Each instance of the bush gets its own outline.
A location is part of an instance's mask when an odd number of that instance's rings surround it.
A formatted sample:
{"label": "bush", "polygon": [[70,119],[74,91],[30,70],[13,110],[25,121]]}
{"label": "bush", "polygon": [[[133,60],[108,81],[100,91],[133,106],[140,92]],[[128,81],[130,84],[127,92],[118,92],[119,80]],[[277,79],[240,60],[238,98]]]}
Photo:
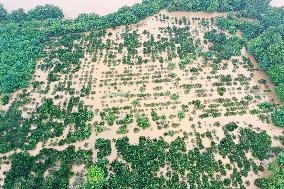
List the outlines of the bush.
{"label": "bush", "polygon": [[102,158],[110,155],[111,153],[111,141],[108,139],[99,138],[96,140],[95,147],[97,149],[99,149],[99,153],[98,151],[97,156],[99,158]]}
{"label": "bush", "polygon": [[139,115],[136,119],[136,121],[139,127],[141,127],[143,129],[150,127],[150,123],[148,118],[145,117],[145,115],[141,115],[140,117]]}
{"label": "bush", "polygon": [[276,92],[281,102],[284,103],[284,84],[282,84],[276,87]]}
{"label": "bush", "polygon": [[105,177],[104,170],[97,166],[93,166],[92,164],[92,166],[88,168],[87,173],[87,181],[84,188],[89,189],[98,189],[103,188],[103,186],[105,182]]}
{"label": "bush", "polygon": [[280,109],[281,110],[275,110],[272,114],[272,121],[276,126],[284,128],[284,111]]}
{"label": "bush", "polygon": [[236,123],[232,122],[230,123],[225,125],[223,128],[224,131],[234,131],[237,127],[238,129],[238,125]]}

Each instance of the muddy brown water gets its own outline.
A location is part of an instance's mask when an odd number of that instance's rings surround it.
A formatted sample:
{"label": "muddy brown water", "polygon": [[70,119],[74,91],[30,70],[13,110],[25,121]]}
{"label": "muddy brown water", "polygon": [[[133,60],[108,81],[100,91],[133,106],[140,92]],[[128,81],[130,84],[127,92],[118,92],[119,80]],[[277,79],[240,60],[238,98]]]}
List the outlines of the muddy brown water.
{"label": "muddy brown water", "polygon": [[[195,128],[196,132],[203,133],[214,129],[219,138],[223,137],[222,127],[212,127],[213,123],[218,121],[224,124],[231,122],[238,122],[240,127],[247,127],[251,123],[255,129],[260,128],[266,131],[271,137],[281,135],[282,129],[273,126],[262,122],[254,115],[248,114],[241,116],[236,116],[200,119],[196,114],[187,113],[185,119],[180,121],[175,117],[170,121],[174,123],[180,123],[178,128],[169,128],[177,133],[172,137],[165,137],[166,141],[171,142],[178,136],[182,136],[183,131],[190,132],[195,131],[189,126],[193,124],[198,126],[199,122],[202,127]],[[188,75],[181,70],[177,68],[173,70],[180,79],[180,84],[187,83],[201,84],[208,96],[199,98],[193,90],[188,94],[183,94],[180,88],[174,83],[167,83],[157,84],[149,82],[145,88],[145,92],[153,95],[153,89],[159,86],[163,92],[169,91],[172,93],[180,94],[179,102],[186,104],[194,99],[198,99],[210,102],[219,97],[215,90],[211,92],[210,89],[214,80],[205,79],[209,73],[211,68],[204,65],[202,58],[198,58],[191,66],[204,67],[204,71],[196,75]],[[107,66],[102,60],[95,63],[91,61],[91,55],[85,54],[86,61],[81,64],[91,63],[96,68],[93,74],[88,75],[98,78],[98,83],[100,79],[110,79],[115,80],[119,77],[124,75],[126,70],[130,71],[133,75],[133,81],[141,81],[140,76],[150,74],[154,75],[160,71],[163,77],[169,74],[167,70],[158,66],[158,62],[149,62],[148,64],[128,66],[130,65],[118,64],[115,68]],[[133,99],[129,99],[121,102],[122,97],[118,97],[108,98],[113,94],[125,94],[127,93],[134,94],[138,92],[141,85],[132,85],[134,86],[120,85],[118,90],[105,85],[100,87],[97,82],[94,86],[96,92],[92,98],[83,98],[85,104],[90,106],[95,105],[95,109],[104,109],[107,105],[116,106],[125,106],[130,104]],[[157,138],[163,135],[168,129],[161,130],[156,127],[154,122],[151,122],[152,127],[136,133],[133,130],[135,123],[131,125],[127,134],[123,135],[117,133],[115,125],[98,134],[93,130],[92,134],[89,139],[74,143],[76,149],[94,149],[94,143],[97,138],[117,139],[123,136],[128,136],[131,144],[137,144],[140,136],[147,136],[150,138]],[[159,27],[165,27],[173,22],[158,22],[155,15],[129,27],[132,29],[137,29],[140,34],[146,29],[152,34],[156,35],[160,34]],[[28,151],[32,155],[37,155],[42,148],[51,148],[59,150],[65,150],[69,145],[58,146],[55,142],[67,136],[69,129],[67,126],[63,136],[43,142],[39,143],[34,150]],[[218,16],[223,16],[227,14],[198,12],[196,13],[183,13],[177,12],[169,13],[163,10],[162,13],[174,18],[180,18],[185,17],[189,18],[198,17],[208,19]],[[228,68],[225,70],[219,70],[218,74],[230,74],[235,78],[238,74],[242,74],[248,77],[251,73],[242,67],[238,68],[235,72],[231,60],[227,60]],[[256,107],[259,102],[273,100],[278,103],[278,100],[273,92],[264,93],[261,88],[261,99],[251,104],[250,109]],[[157,102],[164,102],[168,101],[168,97],[162,98],[157,99],[152,98],[146,99],[141,99],[141,106],[142,111],[148,115],[150,114],[151,108],[146,108],[142,105]],[[267,79],[266,73],[255,70],[253,79],[250,81],[249,86],[258,85],[258,79]],[[176,108],[160,109],[157,110],[158,114],[175,115],[182,109],[178,103]],[[231,91],[225,94],[224,98],[241,97],[246,95],[245,90],[237,91],[233,86]],[[119,42],[116,37],[124,31],[125,27],[123,26],[116,29],[108,29],[107,32],[112,32],[111,40]],[[203,37],[205,31],[199,30],[196,21],[191,31],[193,36],[198,38]],[[35,75],[36,81],[47,81],[47,73],[37,69]],[[244,49],[242,49],[242,56],[249,58],[256,68],[257,64],[251,55]],[[3,172],[9,170],[10,164],[3,166],[0,170],[0,178],[4,178]],[[252,184],[260,175],[256,175],[252,173],[247,178]],[[79,90],[82,86],[79,81],[79,78],[74,78],[74,87]],[[84,171],[84,166],[73,166],[73,171],[77,173]],[[42,97],[39,93],[32,93],[32,96],[39,104]],[[86,71],[90,72],[91,67],[88,66],[78,72],[79,76],[83,76]],[[109,158],[110,162],[117,157],[113,142],[112,145],[113,152]],[[188,140],[188,149],[194,148],[194,136]],[[210,140],[202,140],[204,146],[209,146]],[[273,140],[273,146],[279,146],[278,140]],[[113,71],[113,75],[106,75],[105,71]],[[45,97],[53,98],[52,94],[47,94]],[[274,86],[268,83],[269,88],[273,90]],[[178,59],[174,59],[173,62],[178,65]],[[33,109],[35,106],[31,104],[27,107]],[[10,153],[0,155],[0,157],[10,155]],[[204,48],[208,49],[208,45],[202,44]],[[188,120],[189,116],[193,116],[193,120]],[[215,159],[222,159],[217,154]],[[248,188],[256,188],[253,184]],[[8,109],[7,105],[1,109]],[[228,162],[226,158],[221,161]],[[224,113],[224,107],[220,111]],[[52,83],[51,89],[55,88]],[[200,31],[195,33],[195,29]],[[96,160],[95,153],[93,159]],[[250,153],[246,155],[250,158]],[[141,49],[137,50],[142,53]],[[41,64],[40,60],[37,64]],[[71,183],[74,181],[72,177]],[[69,96],[64,97],[69,98]]]}

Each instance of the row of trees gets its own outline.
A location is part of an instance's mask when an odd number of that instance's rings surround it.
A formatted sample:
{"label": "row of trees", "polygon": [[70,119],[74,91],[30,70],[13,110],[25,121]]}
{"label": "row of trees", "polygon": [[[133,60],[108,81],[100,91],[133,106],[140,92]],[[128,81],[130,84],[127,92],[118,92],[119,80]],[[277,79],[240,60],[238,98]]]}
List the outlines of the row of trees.
{"label": "row of trees", "polygon": [[[9,14],[1,6],[0,15],[1,24],[0,35],[0,94],[8,94],[20,88],[26,87],[33,74],[37,59],[44,55],[42,50],[49,36],[64,35],[69,33],[100,29],[134,23],[167,7],[171,10],[198,11],[202,10],[209,11],[220,11],[241,10],[242,15],[259,18],[259,25],[249,25],[253,28],[261,25],[262,30],[257,29],[257,35],[251,33],[250,38],[255,38],[258,34],[264,33],[249,43],[249,48],[260,64],[261,68],[268,70],[271,80],[278,85],[277,89],[280,99],[283,92],[282,78],[283,58],[283,27],[277,27],[283,21],[281,9],[277,9],[276,14],[267,6],[269,1],[257,0],[250,0],[246,1],[234,0],[229,2],[224,0],[207,1],[163,0],[146,0],[141,4],[137,4],[132,7],[124,7],[117,12],[103,17],[95,15],[80,15],[76,20],[62,20],[63,14],[58,8],[51,6],[41,6],[27,13],[22,10]],[[226,134],[226,138],[218,145],[220,154],[229,156],[230,161],[237,162],[239,167],[243,168],[242,174],[234,168],[232,179],[221,181],[205,175],[213,175],[213,171],[220,171],[220,174],[226,174],[224,166],[213,160],[213,150],[217,149],[213,142],[213,148],[201,153],[202,143],[187,155],[184,142],[179,139],[171,144],[167,144],[163,141],[149,141],[142,139],[139,146],[129,145],[127,139],[122,139],[117,142],[118,153],[132,166],[133,173],[129,166],[116,160],[112,165],[112,173],[109,182],[111,188],[139,186],[148,184],[154,186],[180,188],[187,188],[186,184],[178,178],[187,169],[191,170],[187,176],[191,186],[220,188],[220,184],[230,185],[231,182],[236,185],[242,186],[241,174],[245,176],[252,167],[257,172],[255,165],[246,159],[244,151],[251,150],[253,155],[261,160],[268,157],[271,140],[265,132],[259,134],[249,130],[242,130],[241,144],[235,145],[231,134]],[[34,120],[26,120],[21,117],[21,112],[13,107],[0,117],[1,128],[0,141],[1,152],[7,152],[17,148],[32,149],[38,142],[54,136],[62,135],[62,130],[68,123],[76,127],[75,133],[70,133],[62,143],[69,143],[89,137],[90,133],[90,126],[84,123],[92,118],[92,114],[82,105],[74,99],[69,104],[69,110],[56,107],[51,100],[47,100],[33,115]],[[15,182],[22,178],[24,186],[32,187],[40,182],[31,173],[28,177],[24,176],[34,170],[30,164],[33,159],[24,154],[21,162],[19,158],[11,163],[18,166],[17,170],[12,168],[11,176],[5,180],[6,188],[13,187]],[[227,39],[220,35],[211,35],[218,44],[214,49],[218,52],[226,50],[233,55],[241,48],[242,41],[235,39]],[[38,188],[52,186],[67,188],[70,172],[64,167],[62,171],[56,172],[55,176],[51,178],[45,186],[40,184]],[[61,60],[66,64],[78,61],[82,54],[81,50],[77,49],[78,54],[71,54],[67,51],[57,51],[62,55]],[[166,159],[174,171],[169,173],[169,180],[164,177],[156,178],[154,173],[160,166],[164,165]],[[185,41],[183,37],[176,35],[174,39],[182,41],[178,53],[182,57],[193,50],[190,40]],[[89,181],[102,180],[103,175],[102,170],[92,166],[89,170]],[[275,124],[283,125],[283,109],[273,114]],[[144,128],[149,127],[149,119],[141,115],[136,120],[138,125]],[[101,156],[109,154],[109,142],[101,142],[97,147],[104,146],[108,148]],[[49,79],[56,80],[56,73],[61,71],[59,63]],[[46,122],[46,118],[60,118],[65,125],[50,121]],[[31,136],[28,135],[31,123],[35,123],[36,127]],[[111,124],[115,117],[108,113],[107,119]],[[78,112],[70,111],[74,105],[78,106]],[[225,40],[229,40],[224,49],[222,45]],[[238,48],[230,48],[232,42],[238,42],[233,46]],[[46,153],[47,157],[59,158]],[[272,25],[276,28],[266,29]],[[64,154],[68,157],[74,157],[69,154]],[[27,182],[34,179],[34,182]]]}
{"label": "row of trees", "polygon": [[[269,0],[233,0],[229,1],[225,0],[204,1],[192,0],[154,0],[150,1],[148,0],[144,0],[140,5],[138,3],[131,7],[124,7],[120,9],[115,13],[107,15],[106,17],[101,17],[107,19],[114,27],[118,25],[125,24],[129,24],[140,20],[166,7],[170,10],[177,11],[207,11],[211,12],[216,11],[220,12],[231,11],[243,11],[245,12],[250,11],[252,15],[260,15],[260,13],[266,11],[269,7]],[[48,5],[41,6],[43,5],[38,6],[31,10],[26,13],[23,9],[14,10],[10,14],[4,9],[3,5],[0,5],[0,21],[12,20],[15,21],[24,21],[34,19],[38,20],[53,19],[62,19],[64,16],[62,10],[55,6],[46,4]],[[79,19],[86,18],[90,18],[90,15],[84,14],[78,17]]]}
{"label": "row of trees", "polygon": [[[236,21],[229,17],[228,19],[219,19],[218,23],[221,28],[228,30],[235,27],[239,28],[243,32],[244,36],[248,41],[247,45],[249,52],[253,54],[258,63],[260,69],[266,71],[271,82],[276,85],[276,92],[281,102],[284,103],[284,9],[282,8],[268,7],[258,13],[254,12],[252,8],[251,14],[247,12],[241,12],[240,16],[247,16],[257,18],[255,21],[243,22]],[[283,153],[278,156],[278,157],[273,164],[270,165],[271,176],[268,178],[261,178],[256,181],[256,185],[262,188],[283,188],[283,162],[281,162],[283,158]],[[281,108],[272,111],[272,121],[276,126],[284,128],[284,107],[279,107]]]}
{"label": "row of trees", "polygon": [[62,19],[64,16],[63,11],[59,8],[55,6],[47,4],[43,6],[41,5],[37,6],[33,9],[27,12],[23,9],[22,8],[15,10],[14,10],[9,13],[7,11],[3,6],[4,5],[0,4],[0,22],[10,22],[8,21],[20,22],[33,20],[37,20],[56,19]]}
{"label": "row of trees", "polygon": [[[229,187],[246,188],[242,177],[247,177],[249,172],[252,171],[256,174],[264,169],[252,159],[246,158],[246,152],[250,150],[256,159],[266,159],[270,153],[271,145],[271,138],[265,132],[257,133],[250,129],[240,129],[241,133],[239,137],[240,142],[236,144],[234,134],[225,130],[225,136],[219,143],[211,142],[211,147],[205,148],[202,144],[202,140],[205,136],[195,132],[196,138],[201,143],[191,150],[187,150],[186,147],[187,136],[182,137],[178,137],[169,144],[163,139],[155,139],[151,140],[144,137],[139,137],[139,143],[134,145],[129,143],[129,139],[125,137],[118,139],[115,144],[118,155],[117,159],[113,161],[110,165],[105,167],[107,180],[104,187],[111,188],[131,188],[138,187],[146,188],[150,187],[157,188],[178,188],[182,189],[189,188],[225,188]],[[216,161],[214,157],[216,152],[225,157],[229,158],[230,163],[224,165],[222,161]],[[212,133],[208,132],[205,137],[212,137]],[[160,172],[162,167],[170,167],[162,172]],[[229,177],[223,178],[226,174],[230,174]],[[231,123],[234,127],[238,125]],[[162,173],[157,176],[158,172]]]}
{"label": "row of trees", "polygon": [[45,34],[44,20],[50,19],[59,21],[64,16],[62,10],[52,5],[38,6],[26,13],[23,9],[14,10],[9,14],[0,3],[0,55],[0,97],[2,97],[2,103],[4,104],[8,103],[9,95],[11,93],[18,89],[27,87],[35,69],[37,59],[42,57],[44,44],[48,39]]}
{"label": "row of trees", "polygon": [[[268,7],[262,14],[257,17],[257,20],[253,21],[242,21],[236,20],[232,14],[229,14],[227,18],[222,17],[218,17],[216,21],[219,28],[223,30],[234,31],[238,28],[243,32],[243,35],[246,39],[246,45],[249,51],[255,58],[258,63],[259,69],[266,71],[271,82],[277,86],[275,91],[279,98],[282,103],[284,103],[284,36],[284,12],[283,8],[276,8]],[[272,119],[274,124],[282,128],[284,124],[284,118],[283,107],[282,109],[276,110],[272,113]],[[207,33],[206,37],[211,41],[215,39],[212,33]]]}
{"label": "row of trees", "polygon": [[[66,108],[55,105],[52,99],[45,99],[41,105],[33,111],[32,110],[30,118],[22,118],[22,111],[17,109],[23,106],[24,103],[31,102],[22,96],[22,100],[14,103],[11,106],[5,114],[0,114],[0,153],[5,153],[16,149],[29,150],[34,149],[39,141],[46,141],[51,138],[62,136],[64,129],[69,125],[72,129],[68,132],[67,137],[61,140],[59,144],[72,143],[78,140],[83,140],[87,138],[91,135],[91,125],[87,123],[93,118],[93,112],[88,109],[78,97],[71,97]],[[73,108],[77,110],[72,112]],[[35,128],[31,129],[33,125]]]}
{"label": "row of trees", "polygon": [[[170,0],[155,0],[151,1],[145,0],[140,4],[136,4],[131,7],[124,7],[120,9],[115,13],[100,17],[94,14],[83,14],[73,20],[63,20],[63,12],[57,7],[50,5],[38,6],[26,13],[21,9],[9,13],[0,5],[0,20],[3,24],[0,33],[1,39],[8,39],[13,41],[8,42],[5,40],[0,40],[1,49],[5,50],[1,59],[0,78],[2,86],[0,86],[0,94],[6,93],[10,93],[20,88],[26,87],[35,68],[35,59],[40,57],[42,48],[43,42],[47,40],[47,36],[61,35],[72,32],[81,32],[96,29],[102,29],[135,23],[147,17],[156,13],[160,10],[164,8],[177,11],[218,11],[222,12],[227,11],[256,10],[258,16],[267,28],[270,22],[273,25],[280,24],[283,17],[283,9],[272,10],[268,5],[269,1],[255,0],[245,0],[247,1],[234,0],[229,2],[224,0],[205,1],[187,0],[180,0],[176,1]],[[10,22],[21,22],[26,20],[25,24],[14,24],[12,29]],[[8,45],[12,42],[14,46]],[[27,57],[31,59],[26,61]],[[1,67],[3,63],[5,66]],[[48,19],[50,21],[44,21]],[[9,80],[8,84],[6,80]],[[9,32],[14,30],[14,32]]]}
{"label": "row of trees", "polygon": [[[92,157],[92,151],[75,150],[75,146],[69,146],[68,148],[62,151],[58,151],[53,149],[45,149],[41,150],[39,154],[35,156],[32,156],[27,153],[23,152],[15,154],[11,156],[11,167],[10,171],[6,175],[5,182],[3,188],[9,189],[18,188],[36,188],[40,189],[47,188],[68,188],[69,182],[69,178],[74,174],[72,171],[72,166],[80,164],[91,165]],[[94,181],[96,175],[98,174],[95,168],[97,167],[91,167],[88,173],[88,177],[90,181]]]}
{"label": "row of trees", "polygon": [[175,11],[200,11],[217,12],[239,11],[243,11],[243,14],[250,15],[252,16],[259,15],[259,12],[262,12],[267,9],[268,6],[270,1],[268,0],[229,0],[231,1],[223,0],[215,0],[211,1],[207,0],[203,1],[195,0],[178,0],[176,1],[172,1],[169,6],[169,9]]}
{"label": "row of trees", "polygon": [[[282,26],[274,27],[274,26],[270,28],[265,32],[256,38],[249,42],[248,46],[249,50],[255,57],[261,69],[267,71],[270,81],[276,85],[276,91],[275,91],[279,98],[282,103],[284,103],[284,25],[280,25]],[[280,108],[279,110],[275,110],[272,114],[272,120],[275,125],[280,127],[284,127],[284,109]]]}
{"label": "row of trees", "polygon": [[[220,142],[216,143],[212,141],[210,147],[205,148],[202,144],[202,139],[206,137],[213,139],[213,133],[209,132],[202,135],[195,133],[196,140],[201,143],[191,150],[187,150],[186,145],[188,138],[187,133],[182,137],[178,137],[173,141],[169,143],[162,139],[148,139],[140,136],[138,144],[129,144],[129,138],[125,137],[118,139],[115,143],[115,147],[119,157],[110,163],[106,158],[111,154],[112,149],[110,140],[100,138],[95,141],[95,150],[98,150],[96,164],[92,164],[93,154],[91,150],[75,150],[75,146],[70,146],[61,152],[53,149],[43,149],[37,156],[32,156],[24,152],[18,153],[11,156],[11,169],[7,174],[3,188],[11,189],[17,187],[24,188],[69,188],[69,179],[73,174],[71,169],[73,165],[79,165],[84,164],[86,168],[85,175],[87,177],[78,183],[85,188],[135,188],[139,187],[146,188],[150,187],[157,188],[176,188],[185,189],[189,186],[192,188],[224,188],[231,187],[246,188],[242,177],[247,177],[249,172],[252,171],[257,175],[259,171],[263,171],[263,167],[252,159],[246,158],[246,152],[251,151],[253,156],[257,159],[267,158],[271,148],[271,139],[265,132],[257,133],[250,129],[240,129],[239,143],[233,140],[235,136],[230,129],[225,129],[233,126],[236,130],[238,126],[234,123],[224,126],[225,136]],[[262,179],[257,182],[258,185],[265,186],[271,186],[277,183],[283,174],[281,170],[283,162],[283,153],[279,157],[272,168],[273,174],[279,176],[268,179]],[[230,163],[225,164],[220,160],[215,160],[214,155],[219,152],[224,157],[228,158]],[[225,178],[225,174],[230,174],[230,176]],[[165,167],[169,167],[169,169],[161,169]]]}
{"label": "row of trees", "polygon": [[37,29],[37,25],[33,23],[28,23],[24,25],[25,26],[15,23],[8,23],[6,24],[2,24],[0,28],[0,87],[0,94],[11,93],[20,88],[26,87],[34,72],[36,63],[36,59],[42,54],[43,44],[41,43],[45,40],[42,32]]}

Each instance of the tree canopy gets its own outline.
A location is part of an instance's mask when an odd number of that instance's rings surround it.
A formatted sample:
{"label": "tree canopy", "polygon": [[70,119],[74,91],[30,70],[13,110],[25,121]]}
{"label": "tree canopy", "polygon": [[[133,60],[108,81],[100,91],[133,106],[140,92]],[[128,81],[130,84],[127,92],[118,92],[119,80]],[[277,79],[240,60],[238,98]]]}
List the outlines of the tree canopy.
{"label": "tree canopy", "polygon": [[51,19],[62,19],[64,16],[63,11],[59,8],[53,5],[47,4],[45,5],[41,5],[37,6],[33,9],[28,12],[28,15],[30,19],[42,20]]}
{"label": "tree canopy", "polygon": [[[85,188],[147,188],[147,184],[153,188],[177,188],[184,189],[188,187],[215,188],[225,188],[232,183],[243,189],[242,175],[246,176],[251,169],[256,173],[263,168],[246,157],[246,152],[250,151],[253,157],[259,160],[268,159],[272,153],[272,139],[265,131],[257,132],[249,128],[241,129],[236,123],[230,123],[222,127],[225,136],[217,143],[212,141],[207,149],[202,144],[200,135],[195,133],[196,146],[191,150],[186,149],[186,140],[188,136],[178,138],[169,144],[162,139],[148,139],[141,137],[137,145],[130,144],[129,139],[125,137],[112,141],[104,139],[97,139],[94,146],[97,151],[97,164],[90,163],[92,154],[87,151],[75,150],[73,146],[61,151],[43,149],[36,157],[24,152],[35,148],[37,144],[62,135],[64,130],[69,126],[69,131],[66,137],[58,142],[61,146],[90,138],[93,125],[88,123],[95,115],[80,99],[92,93],[90,85],[86,83],[77,94],[70,83],[60,83],[56,86],[59,92],[66,89],[65,96],[72,95],[60,106],[55,104],[52,98],[45,98],[28,114],[32,117],[26,118],[22,115],[23,111],[20,107],[31,99],[25,98],[26,92],[20,93],[20,100],[13,102],[6,112],[0,112],[0,152],[5,153],[19,149],[24,151],[11,156],[11,169],[6,177],[4,188],[68,188],[68,177],[73,175],[71,169],[73,164],[84,163],[87,168]],[[61,9],[52,5],[40,5],[26,13],[22,8],[9,13],[0,4],[0,95],[2,104],[8,104],[10,94],[18,90],[29,86],[39,60],[45,56],[50,57],[39,67],[43,70],[48,70],[48,85],[42,92],[47,95],[50,84],[60,80],[59,73],[74,73],[79,70],[85,52],[102,51],[110,47],[111,40],[104,43],[100,37],[106,34],[105,29],[136,23],[164,9],[175,11],[234,12],[225,17],[216,19],[217,25],[222,31],[213,30],[205,34],[206,43],[210,43],[210,48],[205,52],[198,48],[200,43],[193,41],[187,27],[164,28],[163,32],[173,37],[168,41],[163,38],[158,42],[149,34],[149,40],[140,45],[137,33],[126,30],[122,35],[121,49],[126,48],[130,55],[123,58],[123,63],[134,64],[131,57],[136,57],[138,47],[142,47],[145,54],[152,55],[153,60],[157,59],[162,66],[165,61],[162,57],[155,57],[155,53],[172,47],[171,42],[178,45],[174,57],[168,56],[169,60],[176,57],[180,58],[179,68],[183,69],[193,62],[192,58],[202,54],[205,60],[213,60],[212,72],[219,67],[221,60],[229,60],[236,56],[240,56],[242,48],[246,47],[255,58],[261,70],[266,71],[271,82],[276,85],[276,92],[281,102],[284,103],[284,8],[271,8],[268,0],[145,0],[141,3],[128,7],[123,7],[116,12],[105,16],[99,16],[95,14],[81,14],[75,19],[65,19]],[[153,120],[163,126],[168,118],[164,115],[160,116],[155,112],[151,113],[152,121],[143,113],[121,117],[117,115],[117,108],[110,108],[99,114],[103,120],[94,124],[102,127],[97,130],[103,130],[102,126],[105,122],[110,126],[118,124],[121,133],[126,133],[127,124],[134,122],[137,126],[134,131],[148,129]],[[283,184],[283,153],[280,153],[274,164],[271,165],[272,177],[257,180],[257,185],[263,188],[281,188]],[[225,85],[231,85],[240,82],[245,82],[247,78],[239,73],[238,78],[222,75],[213,79],[221,79],[216,84],[217,92],[222,97],[226,91]],[[270,112],[267,120],[271,122],[270,113],[274,124],[284,129],[284,109],[277,105],[266,105]],[[90,31],[91,47],[83,48],[73,41],[80,43],[80,33]],[[238,168],[231,169],[230,165],[226,166],[214,159],[214,152],[228,158],[232,164],[236,164]],[[114,142],[119,158],[110,163],[105,158],[111,154],[111,142]],[[60,169],[53,171],[47,179],[43,176],[46,170],[57,165],[55,160],[59,161]],[[194,105],[195,111],[204,110],[202,101],[195,101],[184,106]],[[173,104],[178,103],[179,94],[169,92],[169,102]],[[202,116],[219,117],[217,108],[212,108]],[[166,165],[172,168],[165,176],[158,176],[157,172]],[[50,44],[62,45],[49,54],[44,50]],[[187,120],[184,111],[177,110],[176,117],[181,121]],[[192,75],[198,75],[203,66],[191,68],[188,72]],[[222,180],[220,175],[226,174],[226,168],[232,172],[229,178]],[[242,106],[250,100],[239,102],[227,102]],[[144,63],[143,57],[137,57],[139,66]],[[137,95],[144,96],[144,84]],[[176,74],[172,71],[171,78],[179,82]],[[237,36],[237,28],[243,32],[243,36]],[[240,134],[237,139],[233,132],[238,129]],[[201,136],[210,138],[212,133],[205,133]],[[245,60],[247,64],[243,67],[252,66],[249,60]],[[32,83],[32,87],[36,88],[41,83]],[[139,100],[130,106],[140,106]],[[204,20],[202,27],[209,27]],[[189,91],[192,86],[184,85]],[[182,181],[185,176],[189,183]],[[258,83],[266,84],[266,80]],[[234,66],[238,66],[235,59]],[[168,66],[175,70],[175,66]],[[109,53],[108,57],[115,56]],[[97,61],[95,56],[92,61]],[[218,173],[216,178],[214,172]]]}

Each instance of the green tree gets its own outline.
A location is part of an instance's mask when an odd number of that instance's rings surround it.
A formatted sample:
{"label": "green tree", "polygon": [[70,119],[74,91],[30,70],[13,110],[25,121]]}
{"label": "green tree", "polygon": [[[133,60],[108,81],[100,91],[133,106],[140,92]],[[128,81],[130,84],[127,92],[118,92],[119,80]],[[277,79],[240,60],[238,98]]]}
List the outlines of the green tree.
{"label": "green tree", "polygon": [[6,20],[8,15],[7,11],[1,3],[0,6],[0,22],[2,22]]}
{"label": "green tree", "polygon": [[105,183],[105,174],[103,169],[95,165],[93,165],[89,167],[87,171],[87,180],[85,184],[85,189],[98,189],[103,188],[103,187]]}
{"label": "green tree", "polygon": [[63,11],[59,8],[55,6],[47,4],[43,6],[41,5],[37,6],[33,9],[28,12],[28,15],[30,19],[42,20],[51,19],[62,19],[64,16]]}
{"label": "green tree", "polygon": [[21,9],[14,10],[10,13],[9,18],[13,21],[17,22],[26,21],[27,19],[27,15],[25,11],[23,10],[25,9],[19,8]]}
{"label": "green tree", "polygon": [[284,128],[284,111],[280,109],[279,110],[275,110],[272,114],[272,120],[273,122],[276,126]]}
{"label": "green tree", "polygon": [[284,61],[284,53],[283,55],[284,47],[284,41],[282,38],[282,34],[271,29],[269,31],[265,32],[256,38],[252,40],[248,43],[248,49],[255,57],[258,63],[260,68],[264,70],[268,70],[271,66],[276,65],[281,65]]}
{"label": "green tree", "polygon": [[270,175],[268,178],[261,178],[256,180],[256,186],[257,186],[264,189],[277,189],[284,188],[284,152],[282,151],[275,160],[274,162],[269,165],[269,169]]}
{"label": "green tree", "polygon": [[273,65],[270,69],[269,67],[268,74],[268,75],[271,81],[272,82],[276,84],[280,84],[280,83],[284,82],[284,65],[282,65],[276,64],[278,65]]}
{"label": "green tree", "polygon": [[284,83],[276,87],[276,92],[282,103],[284,103]]}
{"label": "green tree", "polygon": [[185,118],[185,113],[182,111],[180,111],[177,116],[180,120]]}
{"label": "green tree", "polygon": [[150,127],[150,123],[148,118],[146,117],[144,116],[146,115],[139,115],[141,116],[137,116],[136,121],[139,127],[143,128],[144,129]]}

